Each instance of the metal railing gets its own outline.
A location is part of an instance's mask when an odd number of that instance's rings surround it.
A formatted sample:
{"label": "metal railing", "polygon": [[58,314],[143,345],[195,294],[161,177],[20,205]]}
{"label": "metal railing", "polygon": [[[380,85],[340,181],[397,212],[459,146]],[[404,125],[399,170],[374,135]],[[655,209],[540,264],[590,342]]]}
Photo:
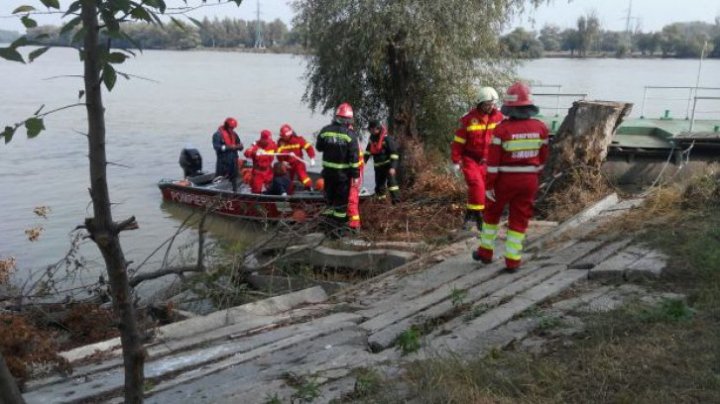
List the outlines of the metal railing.
{"label": "metal railing", "polygon": [[694,98],[693,96],[692,112],[690,122],[689,132],[692,132],[694,128],[696,111],[697,103],[698,100],[720,100],[720,97],[701,97],[695,96]]}
{"label": "metal railing", "polygon": [[538,108],[545,109],[555,110],[555,117],[559,117],[559,110],[564,108],[560,108],[560,98],[572,98],[584,100],[587,98],[588,94],[586,93],[557,93],[533,93],[532,95],[535,97],[555,97],[556,102],[554,107],[539,105],[538,104]]}
{"label": "metal railing", "polygon": [[645,119],[645,109],[647,100],[653,98],[648,98],[649,91],[654,90],[661,90],[665,91],[670,90],[687,90],[688,92],[687,97],[679,98],[656,98],[654,99],[670,100],[674,100],[678,101],[683,100],[687,100],[685,120],[694,119],[694,106],[691,110],[694,98],[698,98],[698,90],[709,90],[718,91],[720,88],[714,87],[679,86],[645,86],[641,108],[640,118]]}

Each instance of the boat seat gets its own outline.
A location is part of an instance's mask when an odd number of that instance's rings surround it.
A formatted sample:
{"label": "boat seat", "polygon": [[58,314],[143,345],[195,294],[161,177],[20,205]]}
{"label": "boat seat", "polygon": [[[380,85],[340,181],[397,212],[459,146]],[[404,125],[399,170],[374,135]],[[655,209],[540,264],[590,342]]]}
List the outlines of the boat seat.
{"label": "boat seat", "polygon": [[190,177],[187,179],[195,185],[204,185],[210,183],[215,178],[215,174],[213,173],[206,173],[202,174]]}

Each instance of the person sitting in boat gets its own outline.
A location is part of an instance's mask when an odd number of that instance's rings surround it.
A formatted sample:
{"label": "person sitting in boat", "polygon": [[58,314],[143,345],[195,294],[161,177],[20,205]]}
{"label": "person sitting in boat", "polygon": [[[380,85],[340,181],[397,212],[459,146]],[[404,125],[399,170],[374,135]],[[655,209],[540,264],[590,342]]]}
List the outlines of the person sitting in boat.
{"label": "person sitting in boat", "polygon": [[272,139],[272,134],[268,129],[262,130],[260,139],[254,143],[252,147],[245,151],[245,157],[252,159],[253,165],[251,184],[251,191],[254,193],[262,193],[264,188],[271,184],[273,177],[273,173],[271,169],[275,156],[277,146]]}
{"label": "person sitting in boat", "polygon": [[238,152],[243,150],[243,145],[239,137],[235,131],[238,125],[236,119],[229,116],[213,135],[212,139],[213,147],[216,152],[217,157],[216,164],[216,176],[221,176],[226,178],[231,182],[233,191],[236,192],[237,188],[236,180],[238,175]]}
{"label": "person sitting in boat", "polygon": [[286,195],[291,194],[291,180],[290,176],[288,172],[288,167],[287,163],[282,162],[278,161],[273,164],[273,177],[272,182],[269,188],[266,192],[266,194],[273,195]]}
{"label": "person sitting in boat", "polygon": [[306,170],[306,165],[303,159],[303,151],[305,151],[310,159],[310,166],[315,166],[315,151],[312,145],[294,131],[290,125],[284,123],[279,130],[278,153],[282,154],[278,156],[278,160],[289,163],[289,173],[292,180],[298,179],[303,184],[306,189],[312,189],[312,181],[309,177]]}

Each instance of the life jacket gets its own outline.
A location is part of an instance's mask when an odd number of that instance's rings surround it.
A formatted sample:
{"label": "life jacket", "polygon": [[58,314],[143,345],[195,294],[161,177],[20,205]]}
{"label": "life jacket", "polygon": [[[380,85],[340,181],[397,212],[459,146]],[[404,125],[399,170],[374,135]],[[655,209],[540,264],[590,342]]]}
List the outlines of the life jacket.
{"label": "life jacket", "polygon": [[371,137],[370,147],[370,151],[372,155],[376,155],[381,153],[383,149],[383,143],[385,138],[387,134],[387,129],[383,126],[380,134],[377,140],[378,141],[373,142]]}
{"label": "life jacket", "polygon": [[220,126],[222,127],[219,127],[219,131],[222,137],[223,141],[226,146],[234,146],[238,143],[236,143],[236,137],[234,133],[230,131],[226,130],[224,126]]}

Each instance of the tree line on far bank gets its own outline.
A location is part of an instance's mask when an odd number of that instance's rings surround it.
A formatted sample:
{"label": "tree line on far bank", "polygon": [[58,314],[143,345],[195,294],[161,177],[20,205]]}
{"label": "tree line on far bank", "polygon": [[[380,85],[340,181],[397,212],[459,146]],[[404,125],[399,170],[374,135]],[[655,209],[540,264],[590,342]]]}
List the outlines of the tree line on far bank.
{"label": "tree line on far bank", "polygon": [[507,55],[523,58],[540,58],[545,56],[566,54],[572,57],[603,56],[621,57],[642,56],[648,57],[656,56],[676,58],[699,58],[706,43],[705,57],[720,58],[720,17],[717,17],[714,24],[703,22],[677,22],[666,25],[659,31],[646,33],[638,30],[629,33],[616,31],[603,30],[597,16],[591,12],[589,15],[579,17],[575,28],[561,30],[557,25],[546,25],[538,32],[517,28],[508,34],[501,37],[501,44]]}
{"label": "tree line on far bank", "polygon": [[[166,49],[176,49],[185,50],[199,48],[254,48],[259,41],[262,47],[277,50],[289,50],[293,48],[300,48],[300,36],[297,30],[290,30],[282,20],[276,19],[270,22],[260,20],[260,42],[256,21],[250,21],[226,18],[211,20],[206,18],[201,21],[194,20],[194,24],[176,20],[167,23],[162,26],[156,24],[136,23],[127,24],[124,30],[128,35],[123,38],[113,38],[113,46],[119,48]],[[42,45],[51,46],[69,46],[78,31],[74,29],[62,31],[59,26],[45,25],[27,29],[27,34],[29,38]]]}

